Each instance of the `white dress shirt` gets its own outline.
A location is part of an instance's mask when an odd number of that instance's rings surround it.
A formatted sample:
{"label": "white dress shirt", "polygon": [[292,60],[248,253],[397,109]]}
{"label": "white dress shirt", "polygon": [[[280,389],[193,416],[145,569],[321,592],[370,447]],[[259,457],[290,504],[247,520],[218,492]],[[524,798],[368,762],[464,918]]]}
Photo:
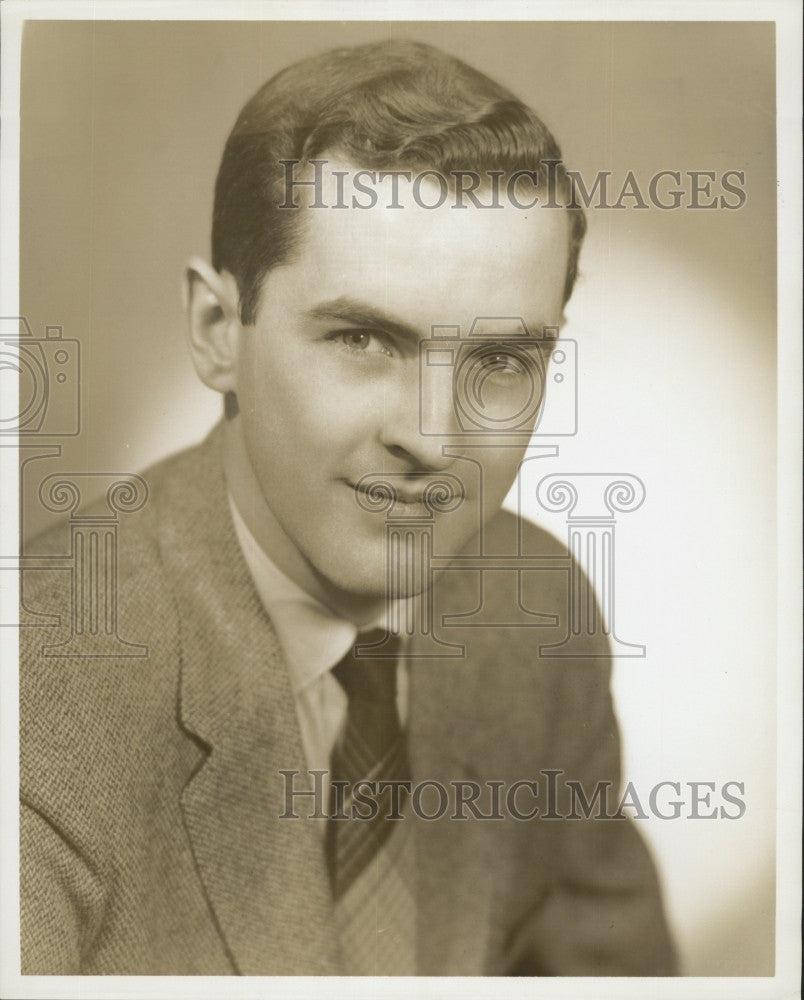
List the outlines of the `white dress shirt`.
{"label": "white dress shirt", "polygon": [[[276,632],[288,667],[308,768],[329,771],[331,753],[338,733],[345,719],[347,703],[346,694],[330,671],[354,644],[359,632],[358,625],[341,617],[308,594],[278,568],[252,535],[230,497],[230,507],[238,540],[257,592]],[[401,724],[406,722],[408,699],[408,675],[401,659],[397,666],[397,703]],[[387,610],[376,621],[361,627],[360,631],[386,626]]]}

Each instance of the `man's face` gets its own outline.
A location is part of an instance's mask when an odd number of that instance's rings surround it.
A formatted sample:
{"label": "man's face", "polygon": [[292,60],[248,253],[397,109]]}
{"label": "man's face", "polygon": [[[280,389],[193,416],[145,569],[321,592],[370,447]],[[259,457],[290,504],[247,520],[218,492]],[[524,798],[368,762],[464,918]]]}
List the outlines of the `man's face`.
{"label": "man's face", "polygon": [[[385,512],[368,512],[356,487],[366,475],[392,476],[406,504],[401,511],[415,518],[429,513],[421,500],[424,488],[444,472],[458,479],[465,495],[456,511],[434,514],[435,553],[451,554],[462,548],[499,506],[511,486],[528,439],[520,433],[517,447],[497,447],[499,435],[463,435],[455,411],[452,370],[420,364],[420,341],[430,339],[433,325],[459,327],[464,340],[477,317],[523,317],[533,335],[560,322],[568,246],[568,221],[563,210],[493,210],[420,207],[401,184],[398,209],[383,208],[392,198],[383,190],[375,209],[298,209],[301,243],[292,260],[271,270],[264,280],[255,325],[242,329],[236,380],[240,415],[236,420],[241,468],[228,469],[236,503],[262,545],[287,574],[332,605],[385,597],[386,588]],[[505,410],[506,397],[522,398],[532,374],[502,354],[486,352],[483,399]],[[437,190],[419,198],[424,204],[436,202]],[[484,468],[482,504],[477,462]],[[332,160],[328,169],[351,169]]]}

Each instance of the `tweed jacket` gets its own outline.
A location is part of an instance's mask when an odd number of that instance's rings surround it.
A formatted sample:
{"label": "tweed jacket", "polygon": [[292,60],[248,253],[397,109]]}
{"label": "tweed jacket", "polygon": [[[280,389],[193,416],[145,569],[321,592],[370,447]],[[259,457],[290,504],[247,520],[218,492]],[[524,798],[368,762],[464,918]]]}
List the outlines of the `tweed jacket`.
{"label": "tweed jacket", "polygon": [[[230,520],[218,429],[202,445],[167,460],[145,474],[151,496],[142,511],[120,517],[118,571],[119,636],[148,647],[141,658],[42,655],[42,647],[69,635],[69,576],[61,570],[29,572],[23,594],[29,610],[61,615],[61,628],[21,628],[21,892],[23,974],[153,974],[340,975],[348,973],[341,959],[320,834],[305,820],[282,820],[284,790],[279,771],[306,767],[289,678],[274,630],[255,592]],[[531,819],[411,819],[416,856],[417,972],[424,975],[669,975],[674,961],[654,866],[632,820],[545,819]],[[619,740],[609,692],[609,660],[591,638],[588,657],[562,660],[539,656],[538,647],[566,633],[567,571],[526,573],[526,606],[559,617],[559,626],[533,629],[450,627],[448,640],[466,644],[464,658],[411,660],[408,735],[412,776],[415,781],[544,781],[542,769],[562,770],[591,791],[597,781],[619,782]],[[487,529],[487,551],[512,552],[519,532],[528,552],[563,555],[562,547],[543,532],[500,513]],[[481,574],[473,570],[446,570],[436,594],[437,615],[470,611],[480,603]],[[482,581],[488,608],[510,608],[510,574],[492,573]],[[52,552],[67,547],[61,534],[47,540]]]}

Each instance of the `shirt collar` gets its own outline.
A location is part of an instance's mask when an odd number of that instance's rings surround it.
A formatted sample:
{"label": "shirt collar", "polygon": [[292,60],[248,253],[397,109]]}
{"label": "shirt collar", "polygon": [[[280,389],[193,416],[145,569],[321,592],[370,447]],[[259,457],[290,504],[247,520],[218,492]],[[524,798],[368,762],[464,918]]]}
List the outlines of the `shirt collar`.
{"label": "shirt collar", "polygon": [[[298,694],[337,664],[354,644],[358,634],[358,626],[340,616],[311,596],[280,570],[252,535],[230,496],[229,503],[238,541],[259,597],[275,629],[287,662],[294,694]],[[379,620],[362,628],[385,626],[388,614],[384,611]]]}

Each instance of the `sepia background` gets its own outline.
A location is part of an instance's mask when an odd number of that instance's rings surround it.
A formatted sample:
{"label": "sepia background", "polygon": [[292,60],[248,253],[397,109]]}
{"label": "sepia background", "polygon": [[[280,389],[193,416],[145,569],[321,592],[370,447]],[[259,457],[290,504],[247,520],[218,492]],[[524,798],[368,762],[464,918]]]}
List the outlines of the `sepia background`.
{"label": "sepia background", "polygon": [[614,685],[625,750],[625,774],[644,797],[658,781],[745,782],[746,813],[740,820],[637,820],[660,865],[671,919],[688,976],[773,974],[775,796],[775,426],[775,129],[773,24],[752,23],[297,23],[39,22],[26,25],[23,47],[21,115],[21,309],[37,338],[53,324],[81,344],[81,434],[62,439],[62,457],[31,462],[23,485],[24,527],[28,539],[52,522],[36,499],[36,484],[51,471],[133,471],[201,437],[219,415],[219,400],[196,381],[185,345],[180,289],[183,262],[192,254],[207,255],[214,178],[225,138],[243,102],[266,78],[288,63],[331,46],[398,36],[429,41],[486,71],[532,104],[556,134],[568,165],[590,182],[598,171],[611,171],[615,193],[631,169],[642,186],[659,170],[745,171],[747,201],[740,210],[593,210],[565,334],[579,342],[580,434],[560,442],[560,456],[531,463],[522,479],[523,513],[564,537],[565,521],[538,508],[534,484],[550,472],[628,472],[643,480],[648,495],[641,509],[618,520],[616,618],[620,638],[647,646],[646,657],[616,661]]}

